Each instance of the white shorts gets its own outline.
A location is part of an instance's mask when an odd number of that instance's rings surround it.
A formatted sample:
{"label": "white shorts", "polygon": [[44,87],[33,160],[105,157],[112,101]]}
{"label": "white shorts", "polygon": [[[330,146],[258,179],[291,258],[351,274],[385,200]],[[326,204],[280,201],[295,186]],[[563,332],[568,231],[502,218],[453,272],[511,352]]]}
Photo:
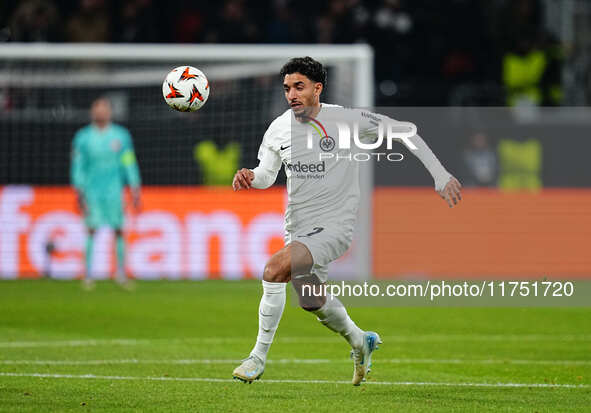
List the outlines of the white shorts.
{"label": "white shorts", "polygon": [[354,222],[351,223],[326,223],[305,225],[295,230],[286,232],[285,237],[285,243],[286,245],[294,241],[298,241],[306,246],[310,252],[313,258],[313,264],[310,274],[316,275],[322,283],[328,281],[328,264],[342,256],[348,250],[352,243],[354,228]]}

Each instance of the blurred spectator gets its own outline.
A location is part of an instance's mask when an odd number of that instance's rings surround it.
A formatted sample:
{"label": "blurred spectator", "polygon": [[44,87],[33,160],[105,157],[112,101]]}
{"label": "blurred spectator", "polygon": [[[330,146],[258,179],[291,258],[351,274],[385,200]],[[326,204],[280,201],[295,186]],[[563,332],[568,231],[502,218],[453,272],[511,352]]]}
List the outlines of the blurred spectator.
{"label": "blurred spectator", "polygon": [[445,77],[451,80],[456,80],[461,77],[465,79],[466,76],[475,72],[476,68],[476,63],[474,57],[471,52],[461,47],[453,47],[451,51],[444,58],[442,70]]}
{"label": "blurred spectator", "polygon": [[496,36],[499,40],[502,50],[506,51],[512,49],[516,43],[522,38],[524,33],[537,33],[541,30],[543,13],[541,1],[537,0],[512,0],[510,1],[505,1],[504,6],[500,8],[496,21],[493,26]]}
{"label": "blurred spectator", "polygon": [[172,40],[176,43],[189,43],[200,42],[204,40],[207,20],[207,16],[213,17],[214,10],[209,10],[201,5],[196,5],[193,1],[189,0],[180,3],[180,7],[176,10],[176,14],[171,16],[171,22],[168,26],[172,29]]}
{"label": "blurred spectator", "polygon": [[497,157],[495,152],[490,146],[488,137],[485,133],[479,132],[470,136],[467,146],[463,153],[463,159],[465,167],[465,175],[462,181],[465,186],[481,186],[490,187],[495,186],[498,174]]}
{"label": "blurred spectator", "polygon": [[71,16],[67,24],[67,28],[68,40],[72,42],[107,42],[111,40],[111,26],[110,17],[106,9],[105,0],[80,0],[78,11]]}
{"label": "blurred spectator", "polygon": [[543,3],[539,0],[517,0],[508,2],[501,8],[494,25],[498,46],[501,51],[502,74],[501,79],[507,95],[506,104],[510,106],[521,105],[557,105],[562,101],[561,78],[562,54],[560,46],[546,31],[543,26]]}
{"label": "blurred spectator", "polygon": [[350,1],[344,0],[330,0],[327,9],[316,21],[316,43],[352,43],[356,41],[355,30],[356,25],[353,12]]}
{"label": "blurred spectator", "polygon": [[483,74],[488,72],[487,63],[496,57],[491,55],[491,35],[486,20],[485,11],[481,1],[467,0],[451,0],[446,3],[448,15],[445,20],[444,26],[439,29],[446,34],[441,64],[443,77],[446,81],[457,82],[477,81],[482,79]]}
{"label": "blurred spectator", "polygon": [[260,35],[259,31],[255,22],[249,14],[246,9],[244,0],[226,0],[216,20],[209,30],[205,40],[208,42],[223,43],[255,43],[259,41]]}
{"label": "blurred spectator", "polygon": [[561,56],[559,48],[548,43],[544,44],[542,35],[532,32],[523,34],[516,42],[515,47],[504,55],[502,60],[503,70],[503,84],[506,89],[508,106],[523,105],[558,105],[562,100],[561,77]]}
{"label": "blurred spectator", "polygon": [[529,190],[534,191],[539,190],[542,186],[542,174],[543,148],[541,142],[537,139],[504,139],[500,140],[498,147],[500,170],[498,184],[500,189],[507,191]]}
{"label": "blurred spectator", "polygon": [[[399,84],[402,80],[407,81],[418,73],[411,68],[416,66],[418,59],[423,56],[424,50],[417,52],[414,36],[415,20],[411,10],[408,6],[409,3],[402,0],[381,0],[372,14],[368,26],[368,39],[375,49],[375,64],[377,81],[381,91],[386,96],[393,96],[399,92]],[[392,104],[387,101],[382,104]]]}
{"label": "blurred spectator", "polygon": [[[514,104],[518,101],[539,105],[556,105],[562,103],[561,74],[563,59],[561,46],[545,30],[544,0],[299,0],[223,0],[216,2],[200,2],[192,0],[176,0],[173,5],[151,0],[129,0],[121,3],[108,0],[2,0],[0,4],[0,42],[8,40],[23,41],[121,42],[238,43],[345,43],[368,42],[374,49],[377,105],[447,105],[458,90],[465,86],[491,85],[496,87],[495,102],[502,101],[501,90],[508,90],[507,104]],[[487,88],[480,93],[488,93],[493,88]]]}
{"label": "blurred spectator", "polygon": [[400,35],[408,34],[413,27],[413,20],[410,14],[403,8],[400,0],[383,0],[381,4],[377,9],[373,17],[374,23],[379,29]]}
{"label": "blurred spectator", "polygon": [[285,0],[275,0],[273,3],[273,11],[271,17],[268,22],[266,37],[266,41],[270,43],[310,43],[314,41],[315,37],[307,19],[300,15],[301,11],[296,2],[295,7],[293,1]]}
{"label": "blurred spectator", "polygon": [[122,3],[119,9],[118,22],[117,27],[119,27],[115,34],[115,39],[120,42],[155,42],[158,40],[157,31],[157,25],[154,14],[154,9],[152,6],[152,0],[129,0]]}
{"label": "blurred spectator", "polygon": [[223,149],[218,147],[214,141],[206,140],[195,145],[193,156],[200,169],[203,185],[230,185],[235,172],[239,168],[240,154],[240,144],[236,142],[229,142]]}
{"label": "blurred spectator", "polygon": [[62,34],[60,28],[60,17],[57,9],[53,2],[49,0],[26,0],[19,3],[10,20],[10,29],[9,36],[13,41],[22,42],[53,42],[62,40]]}

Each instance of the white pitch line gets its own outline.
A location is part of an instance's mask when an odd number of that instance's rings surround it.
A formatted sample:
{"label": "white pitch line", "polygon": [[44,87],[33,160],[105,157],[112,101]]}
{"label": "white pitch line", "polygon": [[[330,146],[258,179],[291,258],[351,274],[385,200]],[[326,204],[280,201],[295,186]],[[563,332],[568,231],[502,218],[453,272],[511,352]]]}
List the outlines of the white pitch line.
{"label": "white pitch line", "polygon": [[[210,378],[194,377],[162,377],[112,376],[105,376],[89,374],[80,375],[64,374],[28,373],[20,373],[0,372],[0,377],[30,377],[45,378],[68,379],[122,380],[125,381],[173,381],[196,382],[221,382],[225,383],[234,381],[231,379]],[[413,382],[369,381],[364,384],[373,385],[404,386],[431,386],[462,387],[515,388],[570,388],[583,389],[590,388],[591,385],[583,384],[576,385],[572,384],[534,383],[472,383],[460,382],[456,383],[450,382]],[[340,384],[351,385],[351,381],[312,380],[280,379],[264,379],[261,383],[280,383],[303,384],[329,384],[333,385]]]}
{"label": "white pitch line", "polygon": [[[0,360],[0,365],[75,365],[106,365],[129,364],[157,364],[180,365],[209,364],[231,364],[240,363],[242,359],[162,359],[158,360],[142,359],[111,359],[109,360]],[[329,363],[345,361],[351,362],[348,360],[312,359],[277,359],[273,360],[267,360],[267,363],[274,364],[306,364]]]}
{"label": "white pitch line", "polygon": [[[386,342],[410,342],[455,341],[554,341],[591,341],[591,334],[527,334],[523,335],[509,334],[505,335],[501,334],[492,335],[488,334],[423,334],[414,335],[385,336],[381,338]],[[279,341],[289,342],[291,341],[296,342],[299,340],[306,342],[316,342],[317,339],[313,337],[279,337]],[[339,341],[341,337],[333,337],[330,341]],[[321,337],[318,339],[329,341],[327,337]]]}
{"label": "white pitch line", "polygon": [[154,343],[155,340],[120,339],[89,339],[87,340],[64,340],[42,341],[24,341],[0,342],[0,348],[26,348],[33,347],[31,348],[40,347],[80,347],[95,346],[114,345],[131,346]]}
{"label": "white pitch line", "polygon": [[[200,337],[177,339],[179,338],[145,339],[122,338],[118,339],[93,339],[38,341],[10,341],[0,342],[0,348],[24,348],[47,347],[77,347],[113,345],[126,346],[149,345],[157,343],[179,344],[188,343],[206,343],[217,344],[252,341],[252,337],[244,336],[242,337]],[[533,334],[529,335],[503,335],[453,334],[435,335],[410,335],[388,336],[382,337],[384,341],[410,343],[416,342],[485,341],[495,341],[506,342],[513,341],[524,342],[549,341],[562,342],[581,341],[586,342],[591,341],[591,335],[585,334],[578,335],[574,334],[540,335]],[[309,336],[299,337],[291,337],[277,337],[275,342],[292,343],[335,343],[343,340],[339,337],[329,337],[325,336],[313,337]]]}
{"label": "white pitch line", "polygon": [[[0,365],[62,365],[66,366],[99,365],[153,364],[182,365],[209,364],[234,364],[242,361],[239,359],[115,359],[93,360],[0,360]],[[591,365],[591,360],[536,360],[514,359],[432,359],[410,358],[397,358],[395,359],[379,359],[377,363],[384,364],[454,364],[471,365],[476,364],[491,365],[495,365],[499,364],[504,365],[557,365],[572,366],[580,365],[582,366]],[[266,363],[275,364],[316,364],[339,363],[350,363],[349,359],[297,359],[270,359]]]}
{"label": "white pitch line", "polygon": [[483,364],[487,365],[504,364],[529,365],[591,365],[591,360],[538,360],[516,359],[411,359],[402,359],[380,359],[378,363],[407,364]]}

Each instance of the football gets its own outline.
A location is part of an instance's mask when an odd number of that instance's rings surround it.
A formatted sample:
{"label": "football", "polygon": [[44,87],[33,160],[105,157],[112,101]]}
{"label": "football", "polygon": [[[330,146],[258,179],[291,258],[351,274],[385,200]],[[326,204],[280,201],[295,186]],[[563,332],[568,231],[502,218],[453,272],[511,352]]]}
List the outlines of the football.
{"label": "football", "polygon": [[178,111],[185,112],[192,112],[198,110],[205,104],[208,98],[210,90],[209,82],[203,72],[198,69],[191,66],[179,66],[169,72],[164,81],[162,87],[163,96],[167,104],[172,108]]}

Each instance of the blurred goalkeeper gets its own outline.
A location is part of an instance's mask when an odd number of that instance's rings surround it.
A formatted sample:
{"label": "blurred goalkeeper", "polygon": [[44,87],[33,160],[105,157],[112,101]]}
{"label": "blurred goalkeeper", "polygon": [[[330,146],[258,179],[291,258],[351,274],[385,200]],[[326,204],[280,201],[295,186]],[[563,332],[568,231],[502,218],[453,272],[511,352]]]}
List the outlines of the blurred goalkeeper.
{"label": "blurred goalkeeper", "polygon": [[93,286],[91,271],[94,237],[96,230],[101,227],[108,226],[114,230],[116,238],[116,254],[117,262],[115,280],[122,285],[129,285],[125,271],[125,243],[123,235],[124,212],[123,203],[123,190],[126,185],[130,187],[135,210],[138,211],[141,205],[140,190],[140,177],[130,132],[124,127],[111,122],[111,104],[106,98],[99,98],[92,103],[90,112],[92,123],[77,131],[73,139],[71,170],[71,182],[76,191],[79,206],[84,215],[84,221],[88,232],[85,251],[85,273],[84,286],[88,288]]}

